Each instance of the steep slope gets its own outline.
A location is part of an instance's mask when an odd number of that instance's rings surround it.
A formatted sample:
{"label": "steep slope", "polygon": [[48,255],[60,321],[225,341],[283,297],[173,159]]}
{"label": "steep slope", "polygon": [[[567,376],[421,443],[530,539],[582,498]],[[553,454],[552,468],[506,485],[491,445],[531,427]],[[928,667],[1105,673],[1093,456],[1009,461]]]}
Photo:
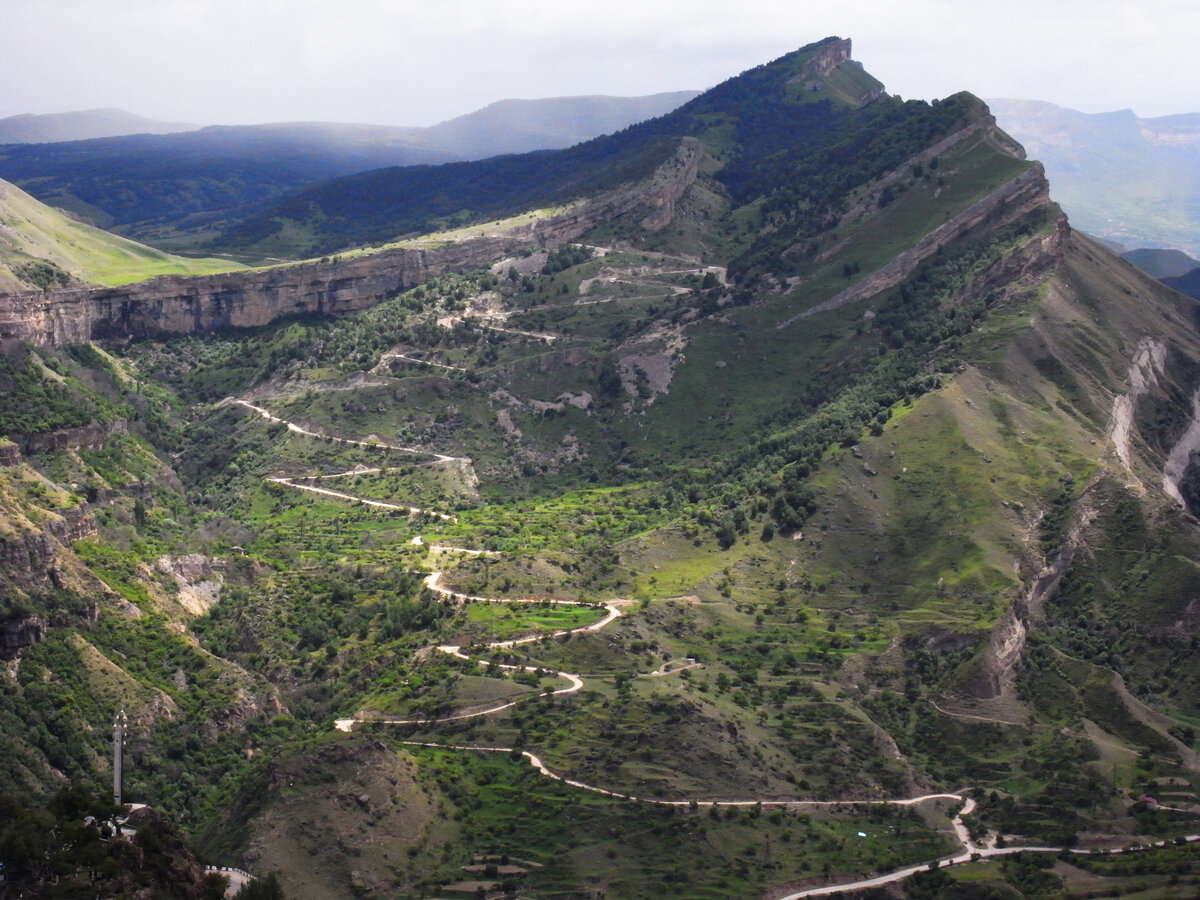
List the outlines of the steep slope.
{"label": "steep slope", "polygon": [[273,686],[200,646],[185,624],[209,607],[220,593],[252,580],[254,567],[211,557],[213,538],[201,538],[179,481],[152,448],[172,445],[171,414],[160,390],[138,384],[118,361],[87,346],[56,354],[8,343],[0,363],[0,487],[0,755],[0,793],[30,798],[61,787],[111,784],[109,722],[122,709],[129,719],[125,796],[133,801],[151,800],[180,824],[198,817],[223,777],[243,766],[259,734],[282,709]]}
{"label": "steep slope", "polygon": [[[682,148],[696,165],[661,194],[634,196],[572,237],[498,246],[490,267],[445,271],[347,317],[295,316],[246,330],[128,342],[119,330],[115,361],[89,346],[24,352],[13,422],[33,421],[45,397],[59,419],[20,426],[37,434],[124,418],[171,462],[133,452],[63,461],[20,439],[45,484],[21,494],[25,519],[86,483],[117,491],[126,514],[73,552],[93,575],[140,607],[165,544],[184,582],[161,608],[195,606],[220,571],[219,602],[194,619],[170,612],[177,636],[221,671],[271,685],[291,717],[238,716],[228,693],[190,690],[192,670],[176,659],[124,670],[212,727],[147,725],[142,788],[181,812],[218,859],[283,866],[285,888],[299,896],[437,895],[448,889],[620,897],[779,896],[951,858],[978,873],[1021,846],[1111,848],[1192,834],[1200,784],[1196,595],[1200,554],[1200,308],[1071,230],[1042,174],[971,95],[907,104],[887,96],[832,38],[737,77],[625,139],[548,160],[544,186],[480,184],[487,203],[572,191],[564,160],[606,159],[610,171],[677,170]],[[59,625],[22,649],[9,726],[35,770],[37,747],[20,723],[104,707],[38,689],[84,667],[53,662],[91,639],[62,604]],[[114,665],[150,654],[151,639],[110,613],[99,618]],[[136,462],[157,489],[140,535],[130,477]],[[615,186],[595,170],[575,174],[575,185]],[[181,562],[203,540],[207,562]],[[76,690],[101,698],[90,677]]]}
{"label": "steep slope", "polygon": [[13,185],[0,180],[0,293],[33,289],[45,290],[79,283],[124,284],[163,274],[204,274],[241,268],[240,264],[220,259],[194,259],[175,256],[81,223],[42,203]]}

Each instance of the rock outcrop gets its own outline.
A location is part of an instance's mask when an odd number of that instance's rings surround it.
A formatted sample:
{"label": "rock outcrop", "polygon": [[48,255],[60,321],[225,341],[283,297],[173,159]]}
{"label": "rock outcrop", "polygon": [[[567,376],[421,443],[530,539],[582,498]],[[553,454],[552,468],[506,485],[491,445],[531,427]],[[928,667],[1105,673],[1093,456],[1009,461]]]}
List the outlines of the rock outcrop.
{"label": "rock outcrop", "polygon": [[102,449],[107,439],[115,434],[127,434],[129,430],[128,420],[118,419],[107,423],[93,423],[88,425],[32,434],[17,433],[11,436],[23,454],[29,455],[51,450],[97,450]]}
{"label": "rock outcrop", "polygon": [[573,240],[596,225],[649,208],[648,228],[661,227],[669,219],[676,200],[695,178],[704,145],[693,139],[683,139],[675,152],[648,179],[553,215],[506,230],[451,240],[444,239],[412,242],[404,246],[356,256],[207,276],[164,276],[121,287],[24,292],[0,296],[0,339],[18,339],[45,346],[176,333],[203,332],[226,327],[256,327],[289,315],[319,313],[338,315],[365,309],[439,274],[484,267],[497,259],[517,255],[528,249],[554,247]]}
{"label": "rock outcrop", "polygon": [[828,40],[816,50],[805,67],[805,74],[825,77],[835,68],[842,63],[851,60],[852,54],[852,43],[850,39]]}
{"label": "rock outcrop", "polygon": [[[784,328],[800,320],[870,298],[901,283],[923,262],[952,241],[962,236],[986,220],[997,226],[1013,223],[1037,207],[1050,205],[1048,184],[1040,164],[1033,165],[920,239],[916,244],[864,278],[826,300],[779,324],[776,328]],[[1058,243],[1067,232],[1066,218],[1060,218],[1052,239]]]}
{"label": "rock outcrop", "polygon": [[47,626],[46,620],[39,616],[28,616],[0,623],[0,660],[11,660],[17,657],[23,649],[41,641],[44,637]]}

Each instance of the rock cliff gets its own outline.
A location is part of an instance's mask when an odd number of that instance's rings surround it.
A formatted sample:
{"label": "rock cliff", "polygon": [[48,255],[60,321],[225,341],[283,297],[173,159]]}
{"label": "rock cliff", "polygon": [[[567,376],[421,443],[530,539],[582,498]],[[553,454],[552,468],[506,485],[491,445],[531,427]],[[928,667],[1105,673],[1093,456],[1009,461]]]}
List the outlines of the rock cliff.
{"label": "rock cliff", "polygon": [[[108,438],[115,434],[127,434],[129,430],[128,420],[118,419],[108,423],[95,423],[82,426],[32,434],[19,433],[12,435],[15,447],[19,448],[16,461],[20,462],[20,454],[30,455],[51,450],[69,449],[74,450],[100,450]],[[0,460],[4,455],[4,448],[0,446]]]}
{"label": "rock cliff", "polygon": [[455,239],[421,242],[353,257],[208,276],[164,276],[125,286],[108,288],[76,288],[0,295],[0,339],[18,339],[45,346],[173,333],[202,332],[221,328],[261,326],[285,316],[309,313],[342,314],[364,309],[441,273],[484,267],[495,260],[533,248],[553,247],[571,241],[598,224],[643,210],[651,211],[644,227],[659,228],[670,218],[675,201],[695,178],[703,147],[697,140],[683,139],[672,155],[649,178],[558,214],[505,230]]}

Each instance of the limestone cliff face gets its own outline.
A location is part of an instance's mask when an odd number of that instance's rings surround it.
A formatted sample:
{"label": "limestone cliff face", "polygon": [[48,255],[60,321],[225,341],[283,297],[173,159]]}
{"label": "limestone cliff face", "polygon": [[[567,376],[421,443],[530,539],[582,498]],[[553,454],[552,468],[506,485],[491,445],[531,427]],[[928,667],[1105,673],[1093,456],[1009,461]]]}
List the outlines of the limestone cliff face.
{"label": "limestone cliff face", "polygon": [[822,77],[826,76],[837,66],[851,59],[852,55],[852,43],[850,39],[842,39],[835,41],[829,41],[821,46],[814,54],[806,65],[806,73]]}
{"label": "limestone cliff face", "polygon": [[[96,535],[96,525],[87,504],[83,503],[78,506],[61,510],[37,532],[14,535],[0,540],[0,567],[10,588],[42,590],[64,588],[64,573],[58,556],[72,541]],[[61,612],[48,619],[40,615],[29,615],[0,621],[0,660],[13,660],[24,648],[42,640],[48,628],[94,624],[98,609],[93,602],[84,607],[68,612]]]}
{"label": "limestone cliff face", "polygon": [[687,138],[649,179],[550,217],[508,230],[455,240],[420,243],[345,259],[199,277],[165,276],[121,287],[14,293],[0,296],[0,338],[19,339],[47,347],[96,340],[208,331],[224,327],[255,327],[289,315],[308,313],[342,314],[364,309],[441,273],[484,267],[494,261],[533,248],[554,247],[573,240],[596,225],[644,209],[653,210],[645,228],[663,227],[682,191],[695,179],[703,145]]}
{"label": "limestone cliff face", "polygon": [[63,546],[84,538],[93,537],[97,534],[97,527],[88,503],[82,502],[76,506],[54,511],[53,516],[36,532],[7,536],[0,540],[0,566],[8,578],[18,582],[42,581],[48,576],[53,582],[57,556]]}
{"label": "limestone cliff face", "polygon": [[[19,448],[15,464],[19,462],[21,453],[29,455],[50,450],[68,449],[73,450],[100,450],[108,438],[115,434],[127,434],[129,429],[127,420],[119,419],[108,423],[96,423],[83,426],[33,434],[18,433],[13,435],[14,446]],[[3,448],[0,448],[0,459],[3,455]]]}

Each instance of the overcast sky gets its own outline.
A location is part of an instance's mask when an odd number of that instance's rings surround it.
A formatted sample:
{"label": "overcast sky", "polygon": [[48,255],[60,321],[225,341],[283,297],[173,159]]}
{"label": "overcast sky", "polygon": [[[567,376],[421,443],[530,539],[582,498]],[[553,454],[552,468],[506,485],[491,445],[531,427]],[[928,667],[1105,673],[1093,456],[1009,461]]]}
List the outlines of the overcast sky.
{"label": "overcast sky", "polygon": [[401,0],[0,0],[0,24],[7,40],[0,58],[0,116],[117,107],[156,119],[214,125],[311,120],[426,126],[503,99],[592,94],[634,95],[709,87],[730,76],[830,34],[854,39],[854,56],[895,95],[932,100],[965,89],[984,97],[1035,98],[1092,113],[1132,107],[1142,117],[1200,111],[1200,6],[1195,0],[836,0]]}

